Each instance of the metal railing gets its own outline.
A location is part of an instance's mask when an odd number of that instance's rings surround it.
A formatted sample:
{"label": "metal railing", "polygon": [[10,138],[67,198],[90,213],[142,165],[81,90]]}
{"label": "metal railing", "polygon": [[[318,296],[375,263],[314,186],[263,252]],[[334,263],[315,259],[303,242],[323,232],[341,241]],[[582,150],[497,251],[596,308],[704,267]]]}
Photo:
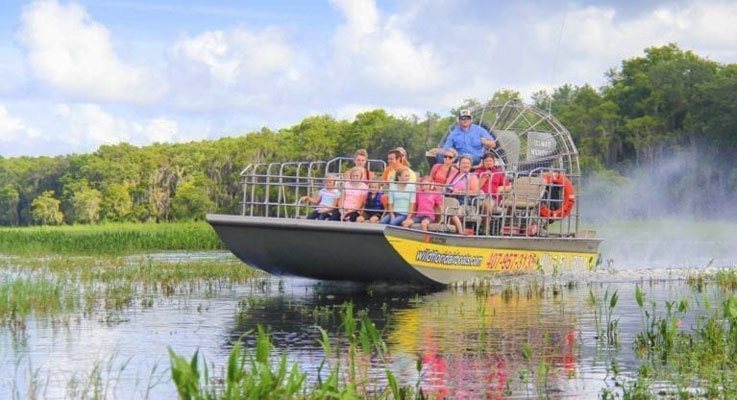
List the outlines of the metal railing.
{"label": "metal railing", "polygon": [[[481,236],[516,236],[537,237],[542,236],[573,237],[578,229],[578,207],[576,202],[570,214],[565,216],[541,216],[540,209],[544,205],[550,209],[558,209],[565,200],[563,185],[552,182],[545,177],[564,170],[552,168],[537,168],[529,171],[519,172],[503,172],[504,177],[509,184],[496,193],[482,193],[480,183],[502,172],[486,172],[479,174],[479,193],[466,193],[470,190],[468,178],[463,194],[453,193],[451,185],[427,184],[430,189],[443,195],[443,205],[428,228],[433,231],[452,232]],[[344,215],[345,188],[351,188],[356,182],[343,176],[350,158],[340,157],[325,161],[307,161],[252,164],[242,170],[243,199],[241,203],[241,215],[280,218],[307,218],[311,212],[321,206],[304,200],[305,196],[313,198],[328,181],[333,181],[335,189],[340,190],[339,201],[334,206],[334,212],[341,216],[335,220],[342,220]],[[394,193],[418,192],[418,187],[426,184],[411,181],[402,189],[392,189],[389,183],[379,179],[362,179],[365,184],[377,184],[384,196]],[[369,160],[367,165],[382,168],[386,165],[380,160]],[[570,177],[574,187],[578,187],[578,176]],[[371,211],[365,205],[358,210],[361,214]],[[377,177],[381,175],[381,170],[371,170]],[[413,224],[412,228],[419,228],[419,224]],[[463,232],[457,232],[459,224]]]}

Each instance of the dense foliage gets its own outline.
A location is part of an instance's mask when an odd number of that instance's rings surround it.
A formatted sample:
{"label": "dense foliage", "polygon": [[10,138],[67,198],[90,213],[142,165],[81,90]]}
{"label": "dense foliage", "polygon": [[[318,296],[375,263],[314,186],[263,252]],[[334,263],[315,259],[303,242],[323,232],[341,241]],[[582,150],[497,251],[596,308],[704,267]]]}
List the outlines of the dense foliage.
{"label": "dense foliage", "polygon": [[6,255],[45,255],[49,254],[82,255],[102,254],[107,255],[142,253],[161,251],[200,251],[224,249],[225,247],[211,227],[206,222],[174,222],[165,224],[115,223],[87,225],[58,226],[6,227],[0,228],[0,253]]}
{"label": "dense foliage", "polygon": [[[452,113],[444,118],[436,114],[399,118],[379,109],[357,115],[354,121],[337,120],[329,116],[312,116],[291,127],[275,131],[266,128],[238,137],[226,137],[219,140],[137,147],[127,144],[101,146],[95,153],[50,157],[0,158],[0,225],[91,223],[102,221],[164,221],[202,218],[207,211],[235,212],[239,197],[238,173],[246,164],[271,160],[328,159],[338,155],[349,155],[359,148],[367,148],[372,158],[382,158],[390,148],[401,146],[408,150],[413,164],[422,171],[429,169],[423,159],[424,151],[437,143],[453,121]],[[616,178],[633,167],[652,165],[677,153],[687,152],[694,155],[669,187],[675,192],[700,191],[709,199],[729,199],[737,186],[737,168],[732,160],[737,144],[737,64],[723,65],[670,45],[645,50],[644,56],[624,60],[620,67],[607,72],[608,82],[603,88],[563,85],[550,93],[538,92],[532,98],[539,107],[550,110],[570,131],[579,147],[584,173],[607,172],[603,175]],[[488,101],[498,101],[521,96],[515,91],[499,91]],[[464,106],[481,104],[476,100],[468,100]]]}

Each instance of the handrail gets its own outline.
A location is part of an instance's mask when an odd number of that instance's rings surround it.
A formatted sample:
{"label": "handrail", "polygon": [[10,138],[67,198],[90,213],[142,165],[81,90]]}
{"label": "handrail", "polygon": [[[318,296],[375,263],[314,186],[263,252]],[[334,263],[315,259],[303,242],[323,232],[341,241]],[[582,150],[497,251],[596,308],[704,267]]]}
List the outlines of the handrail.
{"label": "handrail", "polygon": [[[524,193],[516,193],[523,188],[514,184],[521,178],[528,179],[538,177],[547,172],[565,172],[563,168],[539,167],[521,172],[503,171],[488,171],[476,174],[479,180],[478,193],[452,193],[451,184],[408,182],[413,187],[400,189],[381,179],[361,179],[366,184],[378,183],[383,194],[387,196],[391,193],[423,193],[425,185],[432,186],[432,190],[442,194],[444,199],[450,196],[459,200],[459,206],[452,209],[444,205],[436,217],[435,229],[447,231],[459,226],[454,221],[458,217],[461,229],[473,228],[473,235],[494,236],[539,236],[543,235],[565,237],[575,235],[577,226],[576,215],[553,219],[541,217],[539,211],[540,205],[546,201],[550,202],[561,201],[552,197],[551,190],[543,191],[544,187],[560,187],[561,184],[549,183],[539,180],[540,194],[531,197]],[[336,182],[335,188],[340,190],[340,203],[334,206],[343,219],[345,208],[343,208],[345,192],[354,181],[338,172],[327,172],[342,164],[334,159],[327,161],[293,161],[282,163],[259,163],[246,166],[241,172],[244,193],[241,208],[242,215],[282,218],[304,218],[320,205],[300,200],[306,195],[314,199],[318,189],[325,186],[325,182],[329,180]],[[484,180],[493,178],[497,174],[502,174],[511,186],[493,193],[480,187]],[[364,204],[358,211],[362,213],[369,210]],[[468,192],[470,180],[466,180],[464,192]],[[555,221],[554,229],[548,230]]]}

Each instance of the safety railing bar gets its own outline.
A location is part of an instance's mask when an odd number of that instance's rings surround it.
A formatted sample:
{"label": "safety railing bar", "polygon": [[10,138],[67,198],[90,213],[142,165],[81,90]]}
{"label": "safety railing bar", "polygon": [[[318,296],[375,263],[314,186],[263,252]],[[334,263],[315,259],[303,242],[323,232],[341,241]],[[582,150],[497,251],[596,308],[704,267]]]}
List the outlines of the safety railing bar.
{"label": "safety railing bar", "polygon": [[[467,208],[460,216],[464,226],[472,227],[475,235],[502,236],[531,236],[533,231],[529,228],[535,224],[546,235],[569,236],[577,232],[577,209],[574,215],[554,218],[542,217],[535,211],[543,201],[549,204],[559,204],[563,199],[553,198],[550,190],[543,192],[542,196],[536,199],[529,195],[523,195],[514,191],[514,184],[512,191],[504,190],[490,191],[491,182],[484,192],[481,186],[482,181],[491,180],[497,174],[501,173],[513,181],[522,176],[532,177],[544,172],[565,172],[566,168],[556,168],[545,166],[541,166],[519,173],[489,171],[475,175],[479,180],[479,192],[470,194],[458,192],[454,197]],[[282,163],[262,163],[249,165],[243,170],[247,172],[242,178],[244,192],[240,207],[243,216],[250,210],[251,215],[257,212],[269,216],[276,205],[276,216],[288,218],[302,216],[301,208],[306,206],[298,202],[293,204],[291,198],[300,199],[303,188],[308,191],[317,185],[329,179],[341,184],[352,181],[341,174],[331,173],[326,176],[314,176],[318,169],[327,165],[325,161],[311,162],[301,161]],[[360,180],[366,183],[380,183],[384,188],[383,193],[388,196],[391,192],[400,193],[409,193],[417,191],[411,189],[386,188],[389,183],[380,179]],[[446,196],[453,195],[446,190],[453,185],[432,183],[436,191]],[[445,212],[438,215],[441,228],[446,229],[452,215]],[[543,229],[548,223],[544,220],[558,221],[553,230]],[[543,185],[552,188],[565,186],[559,183],[551,182]],[[510,198],[506,206],[500,206],[502,198]],[[272,192],[276,188],[276,201],[272,200]],[[468,192],[470,180],[463,183]],[[341,205],[345,197],[345,192],[341,191]],[[357,210],[363,212],[370,209],[363,207]],[[407,183],[419,185],[418,181]],[[318,206],[309,205],[308,210]],[[524,205],[519,207],[524,200]]]}

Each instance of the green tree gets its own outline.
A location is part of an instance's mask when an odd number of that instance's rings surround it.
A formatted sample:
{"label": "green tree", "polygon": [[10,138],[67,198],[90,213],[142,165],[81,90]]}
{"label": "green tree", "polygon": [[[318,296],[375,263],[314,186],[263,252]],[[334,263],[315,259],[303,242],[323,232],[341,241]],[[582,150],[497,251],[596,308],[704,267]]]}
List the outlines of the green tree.
{"label": "green tree", "polygon": [[501,89],[493,94],[492,99],[487,103],[504,103],[513,100],[518,101],[522,101],[522,97],[520,92],[515,90],[509,89]]}
{"label": "green tree", "polygon": [[32,216],[35,223],[43,225],[58,225],[62,223],[64,219],[64,216],[60,209],[60,201],[55,198],[53,191],[46,191],[34,199],[31,204]]}
{"label": "green tree", "polygon": [[84,224],[89,223],[94,223],[98,221],[100,216],[100,209],[102,198],[101,194],[98,190],[87,187],[77,191],[73,194],[71,200],[73,220],[74,223],[80,223]]}
{"label": "green tree", "polygon": [[133,208],[132,200],[126,185],[117,183],[113,183],[107,187],[103,193],[101,205],[101,215],[103,219],[113,221],[124,221],[129,218]]}
{"label": "green tree", "polygon": [[381,158],[384,154],[376,154],[377,139],[387,133],[395,119],[383,110],[379,109],[357,114],[353,122],[345,129],[344,134],[340,135],[337,145],[337,150],[340,155],[352,155],[358,149],[363,148],[368,150],[371,158]]}
{"label": "green tree", "polygon": [[545,92],[537,92],[534,97],[536,104],[550,108],[559,121],[568,129],[578,146],[582,157],[582,166],[586,172],[600,169],[605,166],[609,168],[613,167],[621,154],[622,144],[624,140],[617,132],[621,120],[616,103],[605,98],[601,93],[590,86],[575,87],[570,85],[564,85],[554,90],[552,97]]}
{"label": "green tree", "polygon": [[620,69],[612,70],[608,73],[610,84],[604,91],[605,96],[617,104],[623,119],[623,132],[630,146],[627,153],[638,161],[650,161],[667,151],[679,149],[686,146],[698,149],[706,144],[698,139],[703,136],[703,125],[696,117],[696,112],[704,101],[704,87],[714,80],[719,69],[719,64],[700,57],[690,51],[684,51],[674,44],[647,48],[644,57],[637,57],[623,61]]}
{"label": "green tree", "polygon": [[206,213],[212,211],[215,207],[214,203],[201,188],[196,186],[194,181],[189,180],[180,183],[172,202],[171,213],[174,218],[178,220],[199,220],[204,219]]}
{"label": "green tree", "polygon": [[18,192],[12,184],[7,184],[0,188],[0,225],[17,225],[19,216],[18,207],[20,200],[20,196]]}

